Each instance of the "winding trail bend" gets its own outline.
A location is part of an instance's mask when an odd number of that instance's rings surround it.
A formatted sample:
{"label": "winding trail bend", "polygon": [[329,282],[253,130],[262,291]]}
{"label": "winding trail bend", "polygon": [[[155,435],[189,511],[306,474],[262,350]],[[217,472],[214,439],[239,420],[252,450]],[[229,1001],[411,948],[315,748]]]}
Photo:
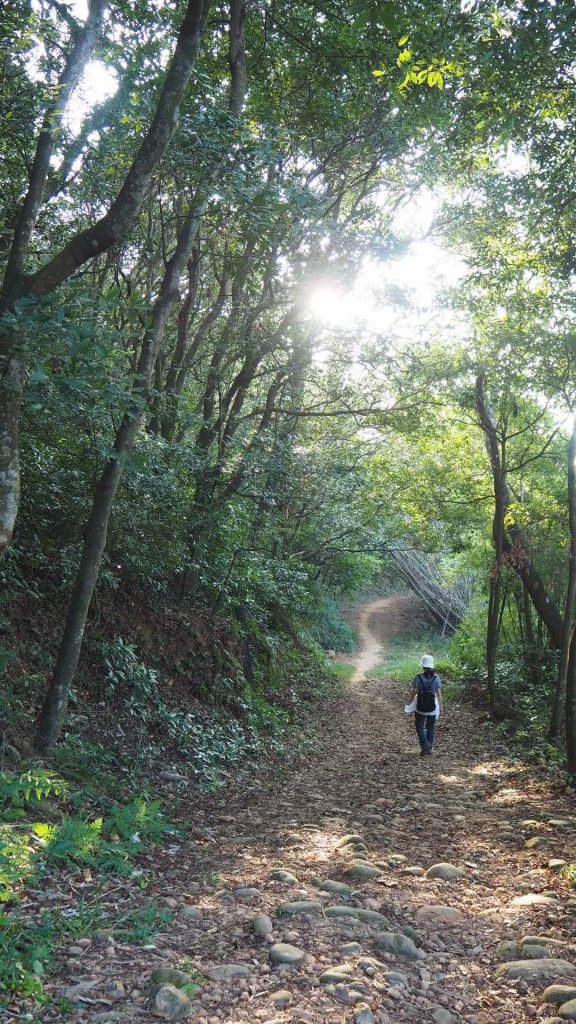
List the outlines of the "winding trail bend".
{"label": "winding trail bend", "polygon": [[357,632],[360,642],[360,650],[355,659],[356,668],[351,680],[353,684],[360,682],[382,661],[385,654],[386,642],[404,631],[414,613],[419,611],[419,605],[413,597],[394,595],[372,601],[360,608],[357,624]]}
{"label": "winding trail bend", "polygon": [[[193,1024],[524,1024],[555,1014],[541,1003],[553,962],[565,961],[556,978],[576,984],[575,901],[567,884],[549,864],[549,857],[575,860],[576,811],[572,797],[542,771],[507,757],[494,730],[479,726],[481,711],[475,702],[447,702],[433,758],[420,759],[412,722],[402,714],[407,687],[369,677],[383,645],[422,614],[416,598],[401,596],[374,601],[359,614],[362,643],[353,683],[340,698],[320,706],[306,756],[294,757],[289,741],[276,769],[241,776],[212,796],[202,797],[190,786],[165,783],[166,796],[178,796],[181,816],[189,822],[188,831],[151,855],[145,866],[155,878],[145,894],[132,882],[110,884],[117,915],[149,909],[151,899],[172,910],[173,922],[143,948],[117,937],[62,951],[59,976],[50,982],[55,1000],[37,1019],[59,1022],[58,1000],[72,984],[85,986],[70,1022],[140,1024],[151,1017],[148,981],[155,967],[182,967],[194,973],[198,987],[186,1012]],[[498,975],[500,942],[537,934],[550,940],[551,960],[529,961],[544,974],[535,984]],[[349,833],[362,835],[372,878],[350,876],[350,849],[340,842]],[[416,961],[378,945],[381,931],[413,936],[419,951]],[[278,942],[297,947],[305,958],[298,966],[274,966],[269,949]],[[425,877],[425,869],[439,862],[452,862],[462,877],[452,882]],[[548,897],[548,902],[517,906],[512,901],[526,892]],[[327,984],[325,970],[346,964],[340,978]],[[259,935],[255,928],[255,915],[268,915]],[[312,901],[292,911],[279,909],[300,900]],[[361,918],[364,911],[378,911],[376,923]],[[332,905],[344,905],[346,916],[333,916]],[[526,839],[539,835],[542,843],[527,847]],[[349,884],[349,889],[334,891],[334,883]],[[331,879],[332,893],[320,886]]]}

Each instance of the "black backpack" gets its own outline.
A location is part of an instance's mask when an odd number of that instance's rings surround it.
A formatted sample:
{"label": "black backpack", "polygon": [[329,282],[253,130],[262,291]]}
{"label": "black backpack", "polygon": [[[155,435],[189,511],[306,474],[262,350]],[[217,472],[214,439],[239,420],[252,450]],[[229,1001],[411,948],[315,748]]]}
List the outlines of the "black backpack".
{"label": "black backpack", "polygon": [[435,711],[436,703],[434,684],[437,678],[436,674],[429,676],[418,674],[417,678],[418,682],[417,701],[416,710],[421,713],[430,713]]}

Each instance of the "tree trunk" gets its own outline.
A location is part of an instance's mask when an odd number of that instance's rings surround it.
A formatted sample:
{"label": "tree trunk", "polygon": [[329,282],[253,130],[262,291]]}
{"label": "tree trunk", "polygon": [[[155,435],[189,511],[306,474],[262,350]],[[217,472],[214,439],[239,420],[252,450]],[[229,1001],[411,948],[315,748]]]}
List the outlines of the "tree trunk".
{"label": "tree trunk", "polygon": [[96,487],[91,511],[85,530],[82,556],[68,608],[68,612],[61,644],[53,675],[38,722],[34,748],[42,755],[51,750],[57,741],[66,712],[68,695],[76,670],[84,634],[86,621],[95,588],[106,543],[109,520],[115,496],[123,471],[123,459],[130,448],[140,424],[141,416],[125,419],[118,433],[114,447],[115,456],[108,461]]}
{"label": "tree trunk", "polygon": [[503,550],[507,557],[509,563],[521,580],[539,617],[546,627],[553,645],[558,650],[562,649],[563,621],[561,613],[553,600],[549,595],[542,579],[532,562],[523,533],[516,525],[512,524],[508,527],[503,539]]}
{"label": "tree trunk", "polygon": [[500,605],[501,589],[501,568],[495,558],[493,568],[493,572],[490,582],[490,586],[486,632],[486,647],[487,685],[491,715],[495,718],[499,718],[499,705],[497,691],[496,674],[497,654],[499,638]]}
{"label": "tree trunk", "polygon": [[117,489],[122,476],[125,457],[131,448],[148,408],[155,363],[168,321],[179,296],[177,286],[199,226],[197,211],[191,210],[178,238],[176,249],[164,276],[159,297],[154,308],[151,327],[143,342],[135,378],[134,399],[133,407],[125,415],[116,436],[113,451],[96,486],[91,512],[85,530],[82,556],[68,610],[62,641],[53,676],[40,716],[35,741],[35,749],[40,753],[46,753],[53,747],[58,737],[66,710],[67,696],[75,675],[82,643],[86,621],[106,544],[109,521]]}
{"label": "tree trunk", "polygon": [[[97,580],[107,538],[108,526],[116,492],[122,476],[125,457],[131,448],[149,407],[154,369],[168,322],[180,297],[179,284],[197,237],[206,198],[196,198],[178,235],[175,251],[166,269],[152,315],[152,324],[144,339],[135,376],[134,405],[125,415],[115,438],[113,455],[108,461],[96,487],[91,511],[85,532],[83,552],[68,611],[62,641],[53,676],[40,716],[35,741],[35,748],[40,753],[49,752],[57,741],[65,715],[68,695],[77,668],[87,617]],[[223,161],[224,150],[209,175],[210,181]],[[236,7],[243,0],[231,0],[231,25]],[[231,45],[237,55],[238,42],[235,38]],[[237,91],[232,90],[233,103],[238,103]],[[231,62],[232,75],[236,75],[236,66]]]}
{"label": "tree trunk", "polygon": [[[569,516],[570,540],[568,564],[568,581],[560,662],[549,731],[550,738],[555,739],[560,736],[562,724],[571,648],[574,636],[574,618],[576,611],[576,420],[575,417],[567,452],[567,492]],[[568,722],[569,713],[567,708],[566,729],[566,737],[567,745],[569,728],[575,728],[574,723],[569,727]]]}
{"label": "tree trunk", "polygon": [[11,355],[5,363],[0,384],[0,559],[11,543],[19,506],[20,494],[19,444],[18,432],[19,422],[19,412],[22,394],[24,372],[21,360],[15,355]]}
{"label": "tree trunk", "polygon": [[572,633],[566,678],[566,751],[567,771],[572,785],[576,785],[576,628]]}
{"label": "tree trunk", "polygon": [[[46,108],[30,173],[28,189],[15,222],[14,232],[0,294],[0,313],[6,312],[27,288],[23,285],[25,263],[30,242],[42,203],[51,159],[69,100],[89,60],[99,38],[107,5],[106,0],[91,0],[86,21],[76,37],[59,80],[53,90],[53,99]],[[11,542],[20,502],[19,417],[25,371],[22,358],[17,352],[17,338],[5,329],[0,335],[0,560]]]}
{"label": "tree trunk", "polygon": [[35,749],[40,753],[47,753],[54,745],[60,732],[66,709],[67,696],[76,672],[87,617],[106,544],[109,521],[117,488],[122,476],[125,457],[130,450],[149,406],[155,364],[168,321],[179,298],[178,283],[199,227],[198,211],[194,208],[189,213],[178,238],[175,252],[164,275],[159,296],[154,308],[151,327],[143,342],[135,378],[134,399],[133,407],[125,415],[116,436],[113,451],[96,486],[90,516],[85,530],[83,552],[68,610],[62,641],[53,676],[40,716],[35,741]]}
{"label": "tree trunk", "polygon": [[[526,538],[522,530],[513,522],[502,528],[502,552],[507,556],[507,560],[521,580],[541,621],[545,624],[553,644],[559,651],[562,647],[563,627],[563,619],[555,603],[548,594],[543,581],[533,564]],[[484,391],[484,376],[478,376],[476,384],[476,403],[480,425],[483,431],[491,465],[495,490],[500,486],[502,490],[501,500],[504,511],[510,504],[510,498],[505,474],[498,486],[498,479],[501,473],[499,447],[496,424],[493,414],[486,402]]]}
{"label": "tree trunk", "polygon": [[47,177],[56,142],[70,98],[92,54],[100,36],[108,0],[90,0],[88,14],[85,22],[75,39],[58,82],[53,89],[53,100],[47,105],[30,173],[29,184],[16,225],[5,274],[3,292],[10,291],[16,278],[23,274],[29,246],[43,200]]}
{"label": "tree trunk", "polygon": [[506,477],[506,452],[504,435],[499,436],[495,418],[486,401],[484,376],[480,375],[476,382],[476,405],[491,465],[494,494],[494,510],[492,531],[495,552],[490,587],[486,635],[487,684],[491,713],[495,717],[499,717],[496,676],[497,653],[500,627],[501,581],[504,538],[504,518],[508,500]]}

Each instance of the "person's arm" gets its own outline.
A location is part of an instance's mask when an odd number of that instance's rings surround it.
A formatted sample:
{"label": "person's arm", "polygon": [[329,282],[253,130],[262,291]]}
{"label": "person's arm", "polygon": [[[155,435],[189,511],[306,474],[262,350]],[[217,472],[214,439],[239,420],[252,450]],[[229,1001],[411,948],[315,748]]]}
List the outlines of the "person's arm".
{"label": "person's arm", "polygon": [[442,695],[441,682],[439,679],[439,684],[436,693],[438,703],[439,717],[443,712]]}

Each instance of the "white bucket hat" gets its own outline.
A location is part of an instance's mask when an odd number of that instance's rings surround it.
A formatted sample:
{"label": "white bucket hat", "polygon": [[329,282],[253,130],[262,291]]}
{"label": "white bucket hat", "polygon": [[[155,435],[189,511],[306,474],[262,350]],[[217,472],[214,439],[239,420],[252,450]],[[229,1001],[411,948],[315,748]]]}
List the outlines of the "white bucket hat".
{"label": "white bucket hat", "polygon": [[427,668],[434,669],[434,660],[432,656],[428,655],[424,655],[421,662],[422,668]]}

